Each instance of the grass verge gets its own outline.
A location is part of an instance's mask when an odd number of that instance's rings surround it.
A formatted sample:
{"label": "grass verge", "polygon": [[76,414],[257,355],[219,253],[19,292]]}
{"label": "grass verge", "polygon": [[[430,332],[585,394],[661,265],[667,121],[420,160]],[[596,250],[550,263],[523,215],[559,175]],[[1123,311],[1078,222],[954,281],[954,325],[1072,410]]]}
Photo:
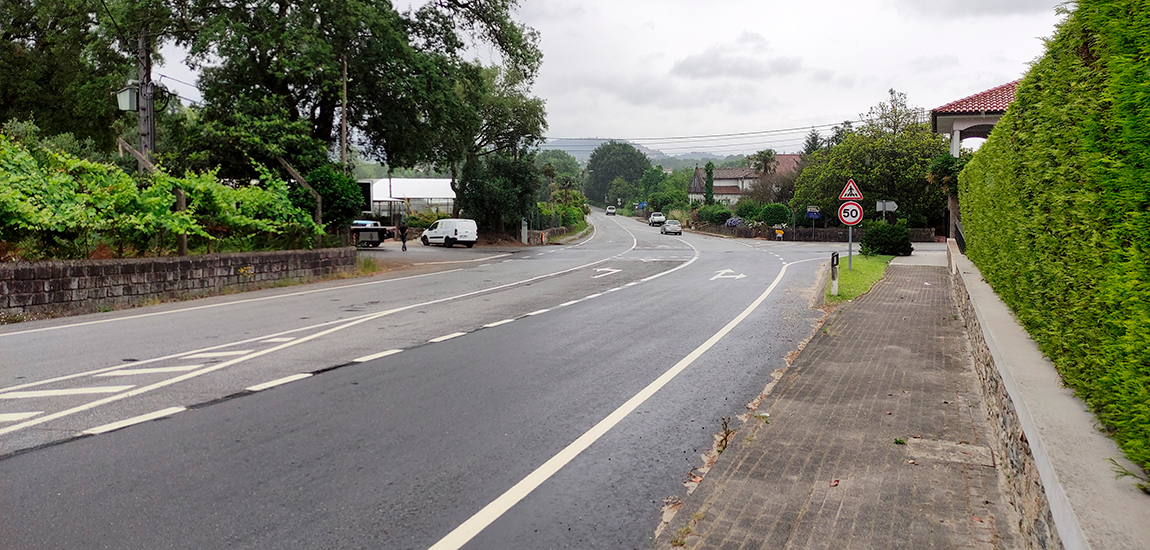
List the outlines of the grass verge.
{"label": "grass verge", "polygon": [[835,305],[845,301],[852,300],[868,292],[873,285],[882,278],[888,263],[893,257],[889,255],[879,255],[869,256],[855,255],[851,261],[851,269],[848,269],[848,260],[845,256],[840,258],[839,271],[839,294],[835,296],[830,294],[831,285],[829,280],[826,289],[826,304]]}

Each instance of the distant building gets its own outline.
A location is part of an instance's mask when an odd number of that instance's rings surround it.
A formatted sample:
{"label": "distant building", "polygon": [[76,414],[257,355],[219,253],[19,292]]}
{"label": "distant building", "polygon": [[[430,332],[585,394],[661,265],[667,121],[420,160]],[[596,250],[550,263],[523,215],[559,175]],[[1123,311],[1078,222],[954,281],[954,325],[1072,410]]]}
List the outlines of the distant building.
{"label": "distant building", "polygon": [[[716,168],[713,173],[714,181],[713,197],[715,202],[721,204],[735,205],[759,180],[761,176],[760,172],[747,168]],[[693,178],[688,187],[688,200],[704,200],[706,172],[702,167],[696,167]],[[782,174],[796,171],[802,155],[794,154],[776,154],[777,164],[773,173]]]}
{"label": "distant building", "polygon": [[360,180],[361,184],[370,186],[370,212],[377,216],[388,216],[393,217],[397,214],[417,213],[437,210],[450,213],[454,207],[455,194],[450,185],[450,179],[442,178],[386,178],[383,179]]}

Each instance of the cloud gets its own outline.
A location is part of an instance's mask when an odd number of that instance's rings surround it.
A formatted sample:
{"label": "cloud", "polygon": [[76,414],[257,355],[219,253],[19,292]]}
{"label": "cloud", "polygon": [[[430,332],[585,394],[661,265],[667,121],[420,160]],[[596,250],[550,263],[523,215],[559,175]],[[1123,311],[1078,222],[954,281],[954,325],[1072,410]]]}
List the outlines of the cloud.
{"label": "cloud", "polygon": [[764,55],[768,49],[768,42],[762,35],[745,31],[732,42],[717,44],[700,53],[681,58],[674,63],[670,71],[671,75],[697,80],[708,80],[718,78],[730,78],[746,80],[764,80],[778,76],[784,76],[796,73],[803,69],[803,61],[797,57],[780,57],[768,58]]}
{"label": "cloud", "polygon": [[1058,5],[1064,4],[1064,0],[893,0],[893,5],[901,11],[905,10],[929,17],[974,17],[1048,13],[1052,13]]}
{"label": "cloud", "polygon": [[917,73],[928,73],[933,72],[948,71],[961,64],[960,58],[954,55],[938,55],[934,56],[922,56],[912,59],[906,63],[907,68]]}

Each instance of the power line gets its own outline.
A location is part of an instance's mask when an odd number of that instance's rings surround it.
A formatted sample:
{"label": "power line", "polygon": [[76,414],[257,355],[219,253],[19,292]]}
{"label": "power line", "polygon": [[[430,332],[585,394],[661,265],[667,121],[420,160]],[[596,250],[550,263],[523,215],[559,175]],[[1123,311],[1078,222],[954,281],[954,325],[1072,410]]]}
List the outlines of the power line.
{"label": "power line", "polygon": [[[711,134],[687,136],[651,137],[643,138],[611,138],[616,140],[632,142],[686,140],[696,140],[717,139],[741,136],[754,136],[795,132],[806,132],[812,129],[831,128],[841,125],[845,122],[855,124],[862,120],[852,120],[840,122],[789,128],[764,130],[760,131],[718,134]],[[559,137],[546,137],[547,140],[603,140],[606,138],[581,138]]]}

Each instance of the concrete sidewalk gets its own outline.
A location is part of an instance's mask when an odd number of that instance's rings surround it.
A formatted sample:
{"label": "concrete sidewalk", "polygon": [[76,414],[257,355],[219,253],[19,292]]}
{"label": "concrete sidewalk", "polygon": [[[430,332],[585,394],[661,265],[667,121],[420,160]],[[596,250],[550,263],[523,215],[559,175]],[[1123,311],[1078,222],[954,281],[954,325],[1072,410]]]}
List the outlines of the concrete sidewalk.
{"label": "concrete sidewalk", "polygon": [[868,294],[841,307],[825,324],[746,423],[658,539],[656,548],[734,549],[741,548],[1014,548],[1022,545],[1000,484],[963,327],[952,299],[948,270],[937,265],[896,265],[893,261],[885,276]]}

